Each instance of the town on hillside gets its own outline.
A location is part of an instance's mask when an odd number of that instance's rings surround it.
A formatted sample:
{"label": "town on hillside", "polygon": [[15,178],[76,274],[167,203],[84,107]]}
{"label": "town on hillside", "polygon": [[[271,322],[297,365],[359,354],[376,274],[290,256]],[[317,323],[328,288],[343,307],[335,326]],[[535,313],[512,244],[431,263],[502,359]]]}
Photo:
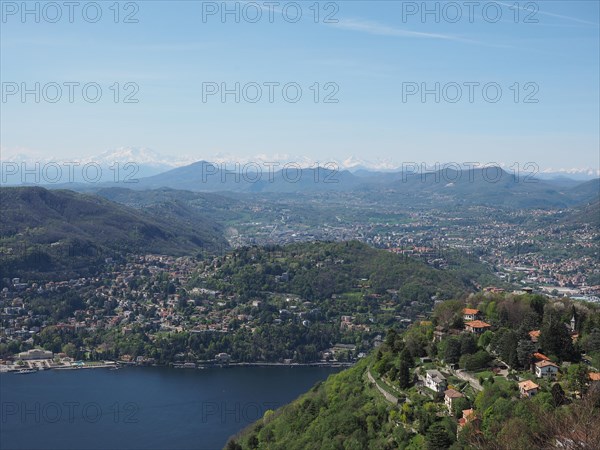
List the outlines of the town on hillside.
{"label": "town on hillside", "polygon": [[[552,411],[562,405],[581,408],[572,429],[558,430],[554,448],[594,448],[600,440],[599,430],[591,430],[586,402],[594,398],[600,399],[600,312],[597,307],[566,300],[557,300],[537,295],[515,296],[489,291],[472,295],[465,301],[450,301],[437,305],[430,320],[417,322],[403,333],[391,330],[378,350],[373,363],[367,370],[368,379],[388,402],[398,407],[399,413],[394,416],[398,426],[404,426],[407,431],[425,434],[437,419],[444,417],[446,429],[455,429],[456,437],[444,435],[446,449],[454,442],[473,445],[477,448],[495,448],[493,442],[509,420],[531,420],[536,414],[531,411]],[[537,427],[551,427],[540,419]]]}

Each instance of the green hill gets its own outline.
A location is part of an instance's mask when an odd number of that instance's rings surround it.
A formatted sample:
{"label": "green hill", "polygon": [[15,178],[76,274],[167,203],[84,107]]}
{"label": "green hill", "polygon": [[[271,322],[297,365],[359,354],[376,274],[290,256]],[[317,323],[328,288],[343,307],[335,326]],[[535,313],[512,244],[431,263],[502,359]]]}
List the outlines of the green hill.
{"label": "green hill", "polygon": [[[40,277],[62,271],[81,273],[88,272],[109,257],[118,257],[128,252],[155,253],[174,255],[193,254],[204,251],[220,251],[228,245],[222,236],[220,226],[205,218],[196,217],[194,221],[179,220],[176,214],[167,215],[162,211],[141,211],[94,196],[63,190],[48,190],[37,187],[0,188],[0,243],[2,278],[18,276],[31,272]],[[173,204],[172,210],[180,209],[180,215],[184,215],[180,206]]]}
{"label": "green hill", "polygon": [[[226,283],[236,286],[239,294],[248,298],[267,290],[271,291],[284,290],[311,300],[330,301],[331,297],[356,290],[359,285],[372,294],[390,297],[388,290],[395,290],[398,298],[421,302],[424,306],[433,304],[432,296],[438,295],[442,298],[449,298],[474,290],[475,278],[484,273],[489,274],[489,269],[477,264],[479,270],[467,275],[459,271],[434,269],[419,260],[376,249],[356,241],[343,242],[326,242],[304,243],[267,247],[248,247],[236,249],[220,268],[217,276],[223,278]],[[284,284],[276,282],[276,276],[284,273],[289,276],[289,282]]]}
{"label": "green hill", "polygon": [[564,217],[563,221],[568,224],[574,225],[589,224],[597,228],[600,228],[600,199],[597,198],[596,200],[587,204],[579,206],[568,211],[568,215]]}
{"label": "green hill", "polygon": [[250,449],[263,448],[287,450],[354,449],[360,450],[371,449],[376,450],[398,448],[393,446],[394,436],[400,431],[388,419],[392,408],[374,387],[366,381],[365,375],[370,359],[363,360],[353,367],[337,374],[330,376],[327,381],[317,384],[308,392],[292,403],[276,411],[268,411],[263,418],[251,426],[227,445],[226,449]]}
{"label": "green hill", "polygon": [[163,215],[169,211],[172,204],[177,204],[176,213],[179,218],[185,221],[205,221],[207,217],[219,222],[225,222],[229,220],[239,218],[241,209],[246,205],[242,202],[225,196],[212,193],[204,193],[166,188],[151,190],[136,190],[121,188],[100,188],[89,192],[109,200],[149,212],[153,214]]}
{"label": "green hill", "polygon": [[[189,292],[196,287],[218,291],[228,301],[220,308],[231,308],[233,315],[251,315],[252,319],[244,326],[231,321],[229,333],[187,333],[165,335],[161,338],[160,351],[154,354],[160,362],[170,362],[176,353],[191,352],[199,359],[209,359],[219,352],[228,353],[235,362],[281,362],[286,358],[298,363],[319,362],[322,353],[338,343],[353,344],[354,349],[337,356],[341,362],[354,359],[358,353],[372,349],[372,340],[391,326],[398,325],[400,318],[412,319],[431,310],[435,298],[446,299],[467,294],[476,290],[467,279],[460,279],[448,270],[435,269],[418,260],[375,249],[358,242],[318,242],[269,247],[249,247],[239,248],[211,262],[212,269],[194,275],[185,287]],[[356,327],[352,329],[340,327],[341,316],[353,316]],[[254,300],[260,300],[260,305],[253,306]],[[181,311],[183,317],[189,313]]]}

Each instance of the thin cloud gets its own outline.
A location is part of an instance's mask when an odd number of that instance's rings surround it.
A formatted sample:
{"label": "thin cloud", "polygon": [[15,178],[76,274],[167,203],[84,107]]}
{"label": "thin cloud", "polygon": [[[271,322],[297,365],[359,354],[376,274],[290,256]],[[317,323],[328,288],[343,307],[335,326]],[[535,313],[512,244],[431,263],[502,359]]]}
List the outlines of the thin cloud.
{"label": "thin cloud", "polygon": [[[600,25],[598,23],[560,14],[552,13],[538,10],[536,13],[541,15],[558,18],[575,22],[589,25],[593,25],[597,27]],[[533,10],[523,7],[522,7],[517,4],[512,4],[501,2],[497,2],[498,4],[512,8],[517,8],[522,11],[531,12]]]}
{"label": "thin cloud", "polygon": [[421,39],[433,39],[464,43],[496,48],[514,48],[513,46],[501,44],[493,44],[471,39],[464,38],[456,35],[415,31],[392,27],[387,25],[372,21],[368,21],[355,19],[342,19],[337,23],[332,23],[327,25],[342,29],[366,33],[375,35],[397,37]]}
{"label": "thin cloud", "polygon": [[184,52],[201,50],[205,50],[210,48],[214,48],[216,44],[213,42],[174,42],[172,43],[156,43],[136,45],[130,45],[129,47],[135,50],[154,51],[177,52]]}
{"label": "thin cloud", "polygon": [[480,43],[477,41],[467,39],[457,36],[446,34],[423,32],[409,30],[397,28],[382,24],[377,22],[352,19],[343,19],[338,22],[330,24],[331,26],[348,30],[363,32],[376,35],[413,38],[436,39],[455,41],[470,43]]}

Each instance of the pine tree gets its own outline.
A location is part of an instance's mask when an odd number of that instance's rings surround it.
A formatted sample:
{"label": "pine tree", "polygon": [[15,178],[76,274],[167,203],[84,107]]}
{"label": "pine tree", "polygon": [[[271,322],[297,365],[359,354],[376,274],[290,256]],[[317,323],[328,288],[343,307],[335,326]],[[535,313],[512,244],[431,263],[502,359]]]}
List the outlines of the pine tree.
{"label": "pine tree", "polygon": [[555,408],[556,408],[563,405],[566,401],[566,397],[564,391],[559,383],[555,383],[552,387],[551,390],[551,394],[553,398],[553,403]]}
{"label": "pine tree", "polygon": [[518,342],[517,349],[517,356],[520,367],[528,368],[531,360],[531,355],[535,352],[536,348],[534,343],[527,339],[523,339]]}
{"label": "pine tree", "polygon": [[400,388],[405,389],[410,386],[410,369],[408,365],[407,365],[405,361],[401,361],[398,368],[397,377],[398,383]]}
{"label": "pine tree", "polygon": [[574,349],[571,337],[565,324],[551,316],[547,322],[542,326],[539,341],[539,343],[545,353],[549,355],[554,355],[563,360],[572,360],[574,355]]}
{"label": "pine tree", "polygon": [[442,423],[435,423],[428,428],[426,436],[427,450],[442,450],[447,449],[453,444],[451,437],[446,429]]}

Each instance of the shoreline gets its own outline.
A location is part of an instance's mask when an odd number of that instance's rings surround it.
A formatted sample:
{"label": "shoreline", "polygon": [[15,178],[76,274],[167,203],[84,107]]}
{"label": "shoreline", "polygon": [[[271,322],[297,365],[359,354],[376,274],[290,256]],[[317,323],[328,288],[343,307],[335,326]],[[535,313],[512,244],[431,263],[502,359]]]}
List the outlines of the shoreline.
{"label": "shoreline", "polygon": [[211,363],[153,364],[141,364],[113,361],[105,361],[102,363],[89,365],[83,364],[79,365],[61,366],[47,366],[42,369],[20,368],[2,368],[0,374],[8,373],[17,374],[28,374],[53,370],[78,370],[101,369],[119,370],[128,367],[163,367],[175,369],[200,370],[210,368],[261,367],[312,367],[335,368],[346,368],[351,367],[357,362],[335,362],[331,363],[327,362],[299,363],[263,362],[244,362],[221,364],[223,363]]}

